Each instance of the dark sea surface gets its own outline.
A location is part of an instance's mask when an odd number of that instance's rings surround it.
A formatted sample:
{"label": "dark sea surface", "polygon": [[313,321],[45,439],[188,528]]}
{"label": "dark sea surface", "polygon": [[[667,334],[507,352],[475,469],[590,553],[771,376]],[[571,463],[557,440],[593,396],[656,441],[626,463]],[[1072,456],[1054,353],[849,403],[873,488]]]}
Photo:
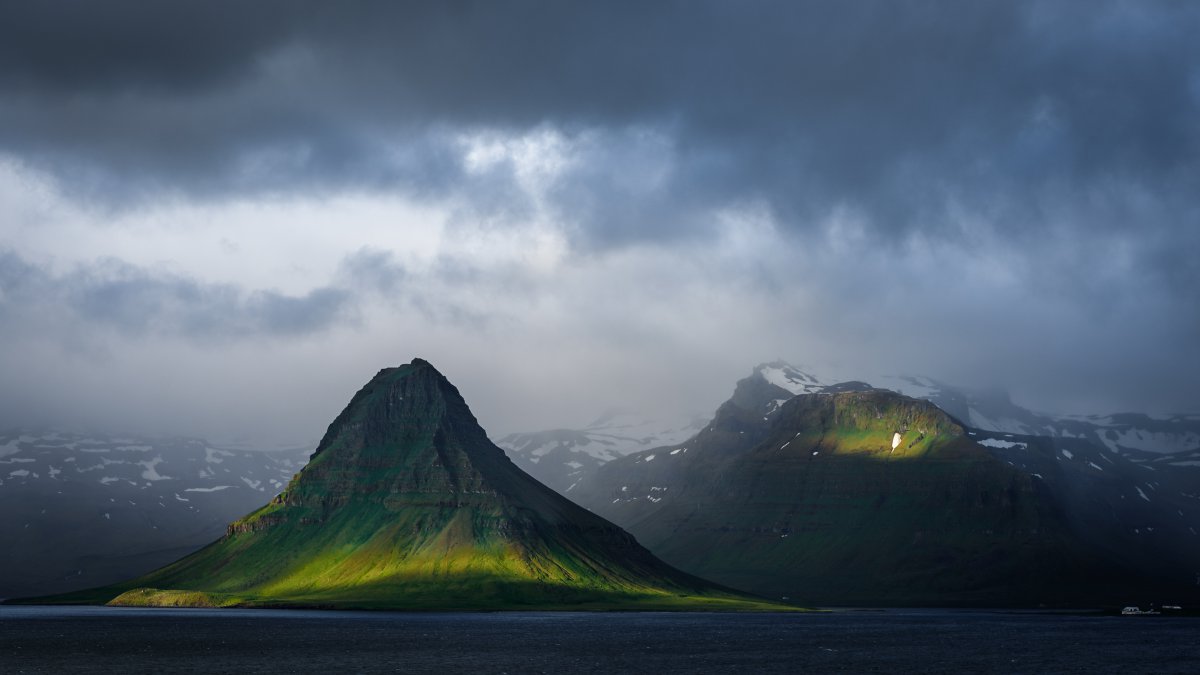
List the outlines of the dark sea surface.
{"label": "dark sea surface", "polygon": [[592,673],[999,672],[1121,672],[1200,673],[1200,619],[1184,617],[1124,617],[990,611],[932,610],[845,611],[797,614],[620,613],[396,613],[277,610],[210,610],[0,606],[0,673],[141,672],[240,672]]}

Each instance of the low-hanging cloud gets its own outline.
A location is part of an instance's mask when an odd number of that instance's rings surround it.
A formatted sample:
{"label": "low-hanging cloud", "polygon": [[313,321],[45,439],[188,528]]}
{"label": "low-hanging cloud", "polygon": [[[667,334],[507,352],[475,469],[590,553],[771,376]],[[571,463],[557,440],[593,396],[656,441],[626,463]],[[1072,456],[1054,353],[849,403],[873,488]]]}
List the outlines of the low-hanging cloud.
{"label": "low-hanging cloud", "polygon": [[237,285],[206,282],[167,271],[152,270],[111,259],[77,266],[62,275],[38,266],[11,252],[0,252],[0,311],[5,333],[39,334],[107,329],[125,338],[167,337],[205,342],[215,340],[223,342],[251,338],[301,336],[324,331],[352,319],[351,292],[330,286],[316,288],[302,295],[289,295],[268,289],[246,290]]}
{"label": "low-hanging cloud", "polygon": [[[504,352],[512,362],[569,354],[585,368],[608,348],[646,351],[628,371],[666,372],[682,341],[696,358],[729,358],[707,386],[770,357],[868,359],[969,382],[993,379],[1038,395],[1038,404],[1194,409],[1200,335],[1200,212],[1200,5],[1161,2],[614,2],[286,3],[22,3],[0,9],[0,160],[47,179],[61,199],[106,214],[137,212],[167,201],[212,206],[249,201],[281,203],[340,195],[397,196],[445,215],[440,251],[406,258],[403,237],[360,236],[353,223],[329,222],[345,231],[345,245],[329,249],[305,291],[166,271],[141,261],[97,260],[63,242],[65,258],[89,261],[60,272],[34,262],[29,248],[0,258],[0,332],[87,324],[124,338],[230,343],[348,339],[337,329],[388,331],[417,343],[486,350],[503,335],[525,336]],[[701,310],[707,297],[722,297],[708,317]],[[624,395],[616,383],[594,397]]]}

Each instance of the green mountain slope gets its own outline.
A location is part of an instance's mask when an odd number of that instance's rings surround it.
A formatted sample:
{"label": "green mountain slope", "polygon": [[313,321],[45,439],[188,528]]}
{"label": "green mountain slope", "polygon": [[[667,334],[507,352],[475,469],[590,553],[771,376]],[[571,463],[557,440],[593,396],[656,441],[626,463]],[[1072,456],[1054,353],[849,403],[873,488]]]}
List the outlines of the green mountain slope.
{"label": "green mountain slope", "polygon": [[125,605],[304,606],[439,609],[570,608],[752,609],[770,606],[672,569],[654,557],[624,531],[555,494],[515,467],[487,438],[456,389],[428,363],[418,359],[405,366],[383,370],[364,387],[332,424],[308,464],[272,502],[230,525],[226,536],[192,555],[137,580],[53,599],[60,602],[108,602]]}
{"label": "green mountain slope", "polygon": [[776,392],[746,381],[708,427],[685,443],[631,455],[605,465],[572,493],[584,505],[627,528],[655,554],[689,572],[770,597],[817,604],[956,605],[1022,605],[1121,602],[1185,591],[1182,569],[1147,569],[1137,555],[1121,557],[1097,546],[1042,477],[1002,459],[975,442],[958,423],[931,403],[857,385],[827,394],[804,394],[764,409]]}

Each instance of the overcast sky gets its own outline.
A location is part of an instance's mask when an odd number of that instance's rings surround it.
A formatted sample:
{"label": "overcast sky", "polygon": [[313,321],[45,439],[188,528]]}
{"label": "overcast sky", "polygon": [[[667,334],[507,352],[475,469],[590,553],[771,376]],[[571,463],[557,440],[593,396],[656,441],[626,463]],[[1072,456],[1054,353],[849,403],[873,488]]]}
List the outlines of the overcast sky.
{"label": "overcast sky", "polygon": [[1060,412],[1200,411],[1200,4],[1181,2],[337,2],[54,2],[4,3],[0,17],[0,425],[76,425],[303,442],[315,439],[357,389],[380,368],[426,357],[457,384],[490,433],[584,424],[610,406],[632,407],[656,415],[711,411],[756,363],[777,358],[860,373],[921,373],[961,384],[1005,386],[1022,405]]}

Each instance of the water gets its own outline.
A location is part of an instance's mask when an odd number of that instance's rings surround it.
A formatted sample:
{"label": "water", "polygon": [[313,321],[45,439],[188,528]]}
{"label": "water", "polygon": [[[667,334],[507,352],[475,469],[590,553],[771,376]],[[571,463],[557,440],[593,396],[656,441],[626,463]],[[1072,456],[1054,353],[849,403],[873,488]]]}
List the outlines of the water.
{"label": "water", "polygon": [[310,672],[550,673],[845,672],[1112,672],[1200,673],[1200,619],[1177,617],[1115,617],[1037,613],[931,610],[852,611],[814,614],[581,613],[463,613],[441,614],[246,610],[192,610],[105,608],[0,607],[0,673],[127,672]]}

